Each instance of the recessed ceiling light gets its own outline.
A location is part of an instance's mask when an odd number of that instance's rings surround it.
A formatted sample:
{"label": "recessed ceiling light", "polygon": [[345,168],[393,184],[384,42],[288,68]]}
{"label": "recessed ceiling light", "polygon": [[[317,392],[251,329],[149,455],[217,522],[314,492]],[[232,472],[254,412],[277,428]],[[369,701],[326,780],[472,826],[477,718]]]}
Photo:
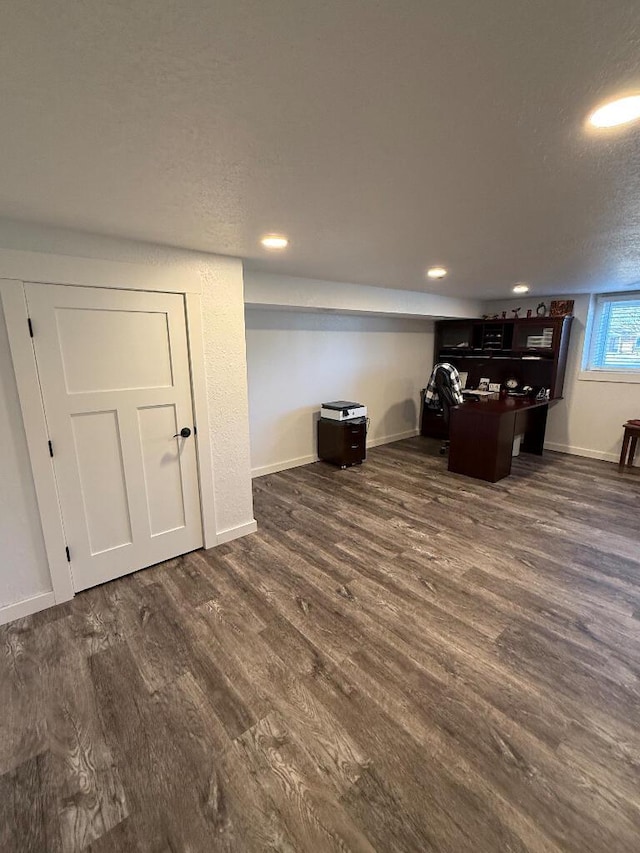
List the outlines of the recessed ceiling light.
{"label": "recessed ceiling light", "polygon": [[287,238],[281,235],[270,234],[263,237],[260,242],[266,248],[272,250],[280,250],[286,248],[289,242]]}
{"label": "recessed ceiling light", "polygon": [[447,274],[447,270],[440,266],[434,266],[436,267],[429,268],[427,272],[427,276],[432,279],[440,279],[444,278]]}
{"label": "recessed ceiling light", "polygon": [[517,283],[513,288],[513,292],[517,294],[523,294],[529,292],[529,286],[525,283]]}
{"label": "recessed ceiling light", "polygon": [[589,117],[589,123],[597,128],[608,128],[627,123],[640,119],[640,94],[626,96],[610,102],[596,109]]}

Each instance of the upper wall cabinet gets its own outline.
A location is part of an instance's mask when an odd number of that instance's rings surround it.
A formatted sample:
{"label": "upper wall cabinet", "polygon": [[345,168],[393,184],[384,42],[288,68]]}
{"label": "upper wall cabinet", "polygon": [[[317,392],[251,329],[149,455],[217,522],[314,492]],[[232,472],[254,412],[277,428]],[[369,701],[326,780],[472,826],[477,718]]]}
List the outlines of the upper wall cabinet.
{"label": "upper wall cabinet", "polygon": [[459,371],[468,373],[468,385],[476,386],[480,378],[488,377],[493,382],[502,382],[514,377],[519,383],[549,388],[551,399],[561,398],[562,394],[572,317],[536,317],[527,319],[481,320],[445,320],[436,322],[435,348],[434,357],[436,361],[447,361],[455,364]]}

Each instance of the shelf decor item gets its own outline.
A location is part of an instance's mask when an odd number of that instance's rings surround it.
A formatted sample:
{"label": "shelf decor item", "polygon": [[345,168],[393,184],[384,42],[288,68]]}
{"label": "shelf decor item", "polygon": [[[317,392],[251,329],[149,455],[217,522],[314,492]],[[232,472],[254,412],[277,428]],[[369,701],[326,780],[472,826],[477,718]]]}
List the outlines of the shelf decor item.
{"label": "shelf decor item", "polygon": [[538,317],[542,317],[546,316],[547,312],[546,304],[544,302],[540,302],[537,307],[536,309],[536,313]]}
{"label": "shelf decor item", "polygon": [[556,317],[573,316],[574,300],[552,300],[550,304],[550,316]]}

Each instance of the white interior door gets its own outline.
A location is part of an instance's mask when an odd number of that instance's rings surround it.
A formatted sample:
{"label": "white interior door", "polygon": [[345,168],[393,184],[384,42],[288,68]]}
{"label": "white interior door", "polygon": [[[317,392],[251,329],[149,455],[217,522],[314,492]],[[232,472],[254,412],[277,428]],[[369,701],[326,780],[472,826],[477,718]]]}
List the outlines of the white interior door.
{"label": "white interior door", "polygon": [[[67,543],[69,547],[74,590],[81,590],[195,549],[203,545],[184,301],[181,295],[27,283],[25,287],[33,331],[36,356]],[[189,437],[174,437],[186,428],[190,431]]]}

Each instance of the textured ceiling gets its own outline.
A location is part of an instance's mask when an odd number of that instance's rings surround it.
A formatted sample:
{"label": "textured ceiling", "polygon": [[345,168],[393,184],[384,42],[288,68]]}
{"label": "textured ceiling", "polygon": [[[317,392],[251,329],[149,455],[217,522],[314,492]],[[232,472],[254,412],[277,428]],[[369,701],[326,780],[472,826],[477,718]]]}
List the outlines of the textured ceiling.
{"label": "textured ceiling", "polygon": [[[640,90],[640,9],[637,0],[240,0],[3,0],[1,13],[0,72],[0,215],[240,256],[254,268],[317,278],[475,296],[501,296],[518,280],[530,281],[533,294],[624,288],[640,281],[640,125],[598,135],[584,131],[584,117],[596,103],[625,90]],[[264,231],[283,231],[292,238],[287,253],[270,257],[257,243]],[[440,262],[452,271],[445,283],[426,283],[424,268]]]}

